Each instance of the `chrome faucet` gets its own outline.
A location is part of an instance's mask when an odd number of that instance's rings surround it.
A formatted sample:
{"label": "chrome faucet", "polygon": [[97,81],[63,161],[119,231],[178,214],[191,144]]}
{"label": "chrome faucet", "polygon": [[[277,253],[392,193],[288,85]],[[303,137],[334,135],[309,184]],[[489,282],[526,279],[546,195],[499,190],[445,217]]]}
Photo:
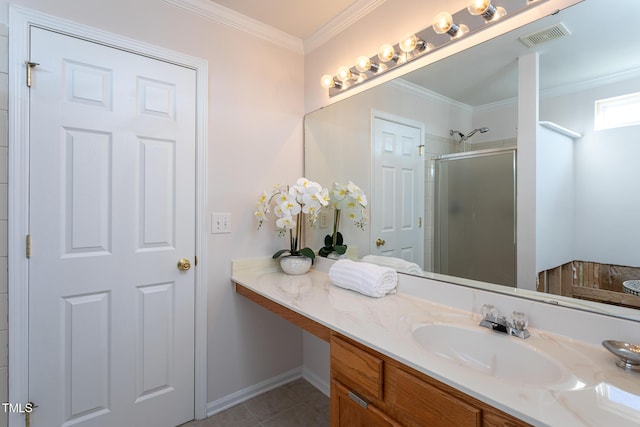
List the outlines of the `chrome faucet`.
{"label": "chrome faucet", "polygon": [[486,304],[482,306],[481,311],[483,318],[480,323],[479,326],[485,327],[497,332],[505,333],[509,335],[524,339],[528,338],[530,335],[527,330],[528,322],[527,316],[523,313],[518,311],[514,311],[511,316],[510,320],[507,320],[505,316],[501,316],[496,308],[490,304]]}

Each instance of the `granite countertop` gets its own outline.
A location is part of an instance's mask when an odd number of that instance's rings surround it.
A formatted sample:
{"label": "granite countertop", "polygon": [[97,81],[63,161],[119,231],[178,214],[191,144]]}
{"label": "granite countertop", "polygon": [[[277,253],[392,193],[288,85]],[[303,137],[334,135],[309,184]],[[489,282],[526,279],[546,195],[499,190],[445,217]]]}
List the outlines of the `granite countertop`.
{"label": "granite countertop", "polygon": [[[498,334],[479,327],[480,314],[433,302],[428,299],[403,292],[402,282],[409,276],[400,275],[400,292],[377,299],[339,288],[331,283],[327,273],[314,270],[299,276],[287,275],[265,264],[247,268],[247,264],[240,264],[233,269],[233,281],[283,306],[478,399],[534,425],[571,426],[637,426],[640,421],[640,373],[629,373],[615,366],[615,357],[602,347],[548,331],[529,327],[531,337],[525,340]],[[527,374],[526,363],[514,374],[485,371],[472,367],[461,360],[448,359],[422,347],[413,336],[413,331],[423,325],[447,325],[487,334],[487,343],[495,340],[497,335],[504,339],[518,341],[507,345],[520,345],[550,361],[556,372],[547,378]]]}

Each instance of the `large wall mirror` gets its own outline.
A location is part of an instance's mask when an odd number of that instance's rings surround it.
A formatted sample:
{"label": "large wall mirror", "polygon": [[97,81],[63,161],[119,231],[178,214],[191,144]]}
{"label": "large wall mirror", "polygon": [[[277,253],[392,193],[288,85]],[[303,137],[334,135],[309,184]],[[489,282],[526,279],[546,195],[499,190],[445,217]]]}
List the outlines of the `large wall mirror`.
{"label": "large wall mirror", "polygon": [[[640,125],[595,130],[595,101],[640,92],[640,28],[625,23],[624,17],[640,15],[640,3],[636,0],[588,0],[444,59],[308,114],[305,118],[305,176],[325,184],[355,182],[369,198],[369,221],[363,231],[344,218],[339,226],[350,257],[360,258],[370,255],[406,260],[419,267],[417,274],[467,286],[474,286],[640,321],[640,297],[622,284],[640,278],[640,191],[638,173],[640,154]],[[319,228],[306,230],[307,244],[318,250],[332,230],[330,217],[320,221]],[[532,81],[538,72],[538,94],[518,93],[523,80]],[[519,129],[524,109],[537,111],[536,124]],[[525,209],[518,200],[526,197],[536,201]],[[526,263],[531,264],[531,273],[523,277]],[[620,21],[610,29],[608,17]],[[615,103],[608,114],[619,115]]]}

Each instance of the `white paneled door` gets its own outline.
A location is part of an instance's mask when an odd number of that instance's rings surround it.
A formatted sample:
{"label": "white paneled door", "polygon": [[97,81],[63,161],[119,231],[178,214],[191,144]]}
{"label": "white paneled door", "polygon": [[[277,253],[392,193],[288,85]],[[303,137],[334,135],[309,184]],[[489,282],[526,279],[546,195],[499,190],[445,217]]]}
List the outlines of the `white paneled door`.
{"label": "white paneled door", "polygon": [[179,270],[178,263],[182,257],[194,262],[195,244],[195,100],[196,74],[194,70],[32,26],[30,59],[40,65],[34,70],[30,98],[30,230],[32,249],[29,265],[29,398],[38,406],[31,415],[32,426],[174,426],[194,418],[194,270]]}
{"label": "white paneled door", "polygon": [[374,116],[372,134],[373,140],[373,178],[375,191],[371,210],[372,232],[371,253],[399,258],[416,263],[423,268],[424,262],[424,230],[422,222],[424,214],[424,161],[422,157],[422,130],[415,126],[384,119]]}

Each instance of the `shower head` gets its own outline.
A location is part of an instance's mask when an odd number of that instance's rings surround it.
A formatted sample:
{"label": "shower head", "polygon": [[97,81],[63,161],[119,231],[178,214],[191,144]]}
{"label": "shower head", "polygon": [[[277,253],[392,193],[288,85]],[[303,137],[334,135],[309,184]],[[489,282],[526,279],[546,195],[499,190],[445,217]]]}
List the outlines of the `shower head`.
{"label": "shower head", "polygon": [[467,140],[472,137],[475,133],[479,132],[481,133],[485,133],[489,131],[489,128],[487,127],[483,127],[475,129],[474,130],[470,132],[466,135],[462,135],[460,132],[461,138],[460,142],[463,142]]}

